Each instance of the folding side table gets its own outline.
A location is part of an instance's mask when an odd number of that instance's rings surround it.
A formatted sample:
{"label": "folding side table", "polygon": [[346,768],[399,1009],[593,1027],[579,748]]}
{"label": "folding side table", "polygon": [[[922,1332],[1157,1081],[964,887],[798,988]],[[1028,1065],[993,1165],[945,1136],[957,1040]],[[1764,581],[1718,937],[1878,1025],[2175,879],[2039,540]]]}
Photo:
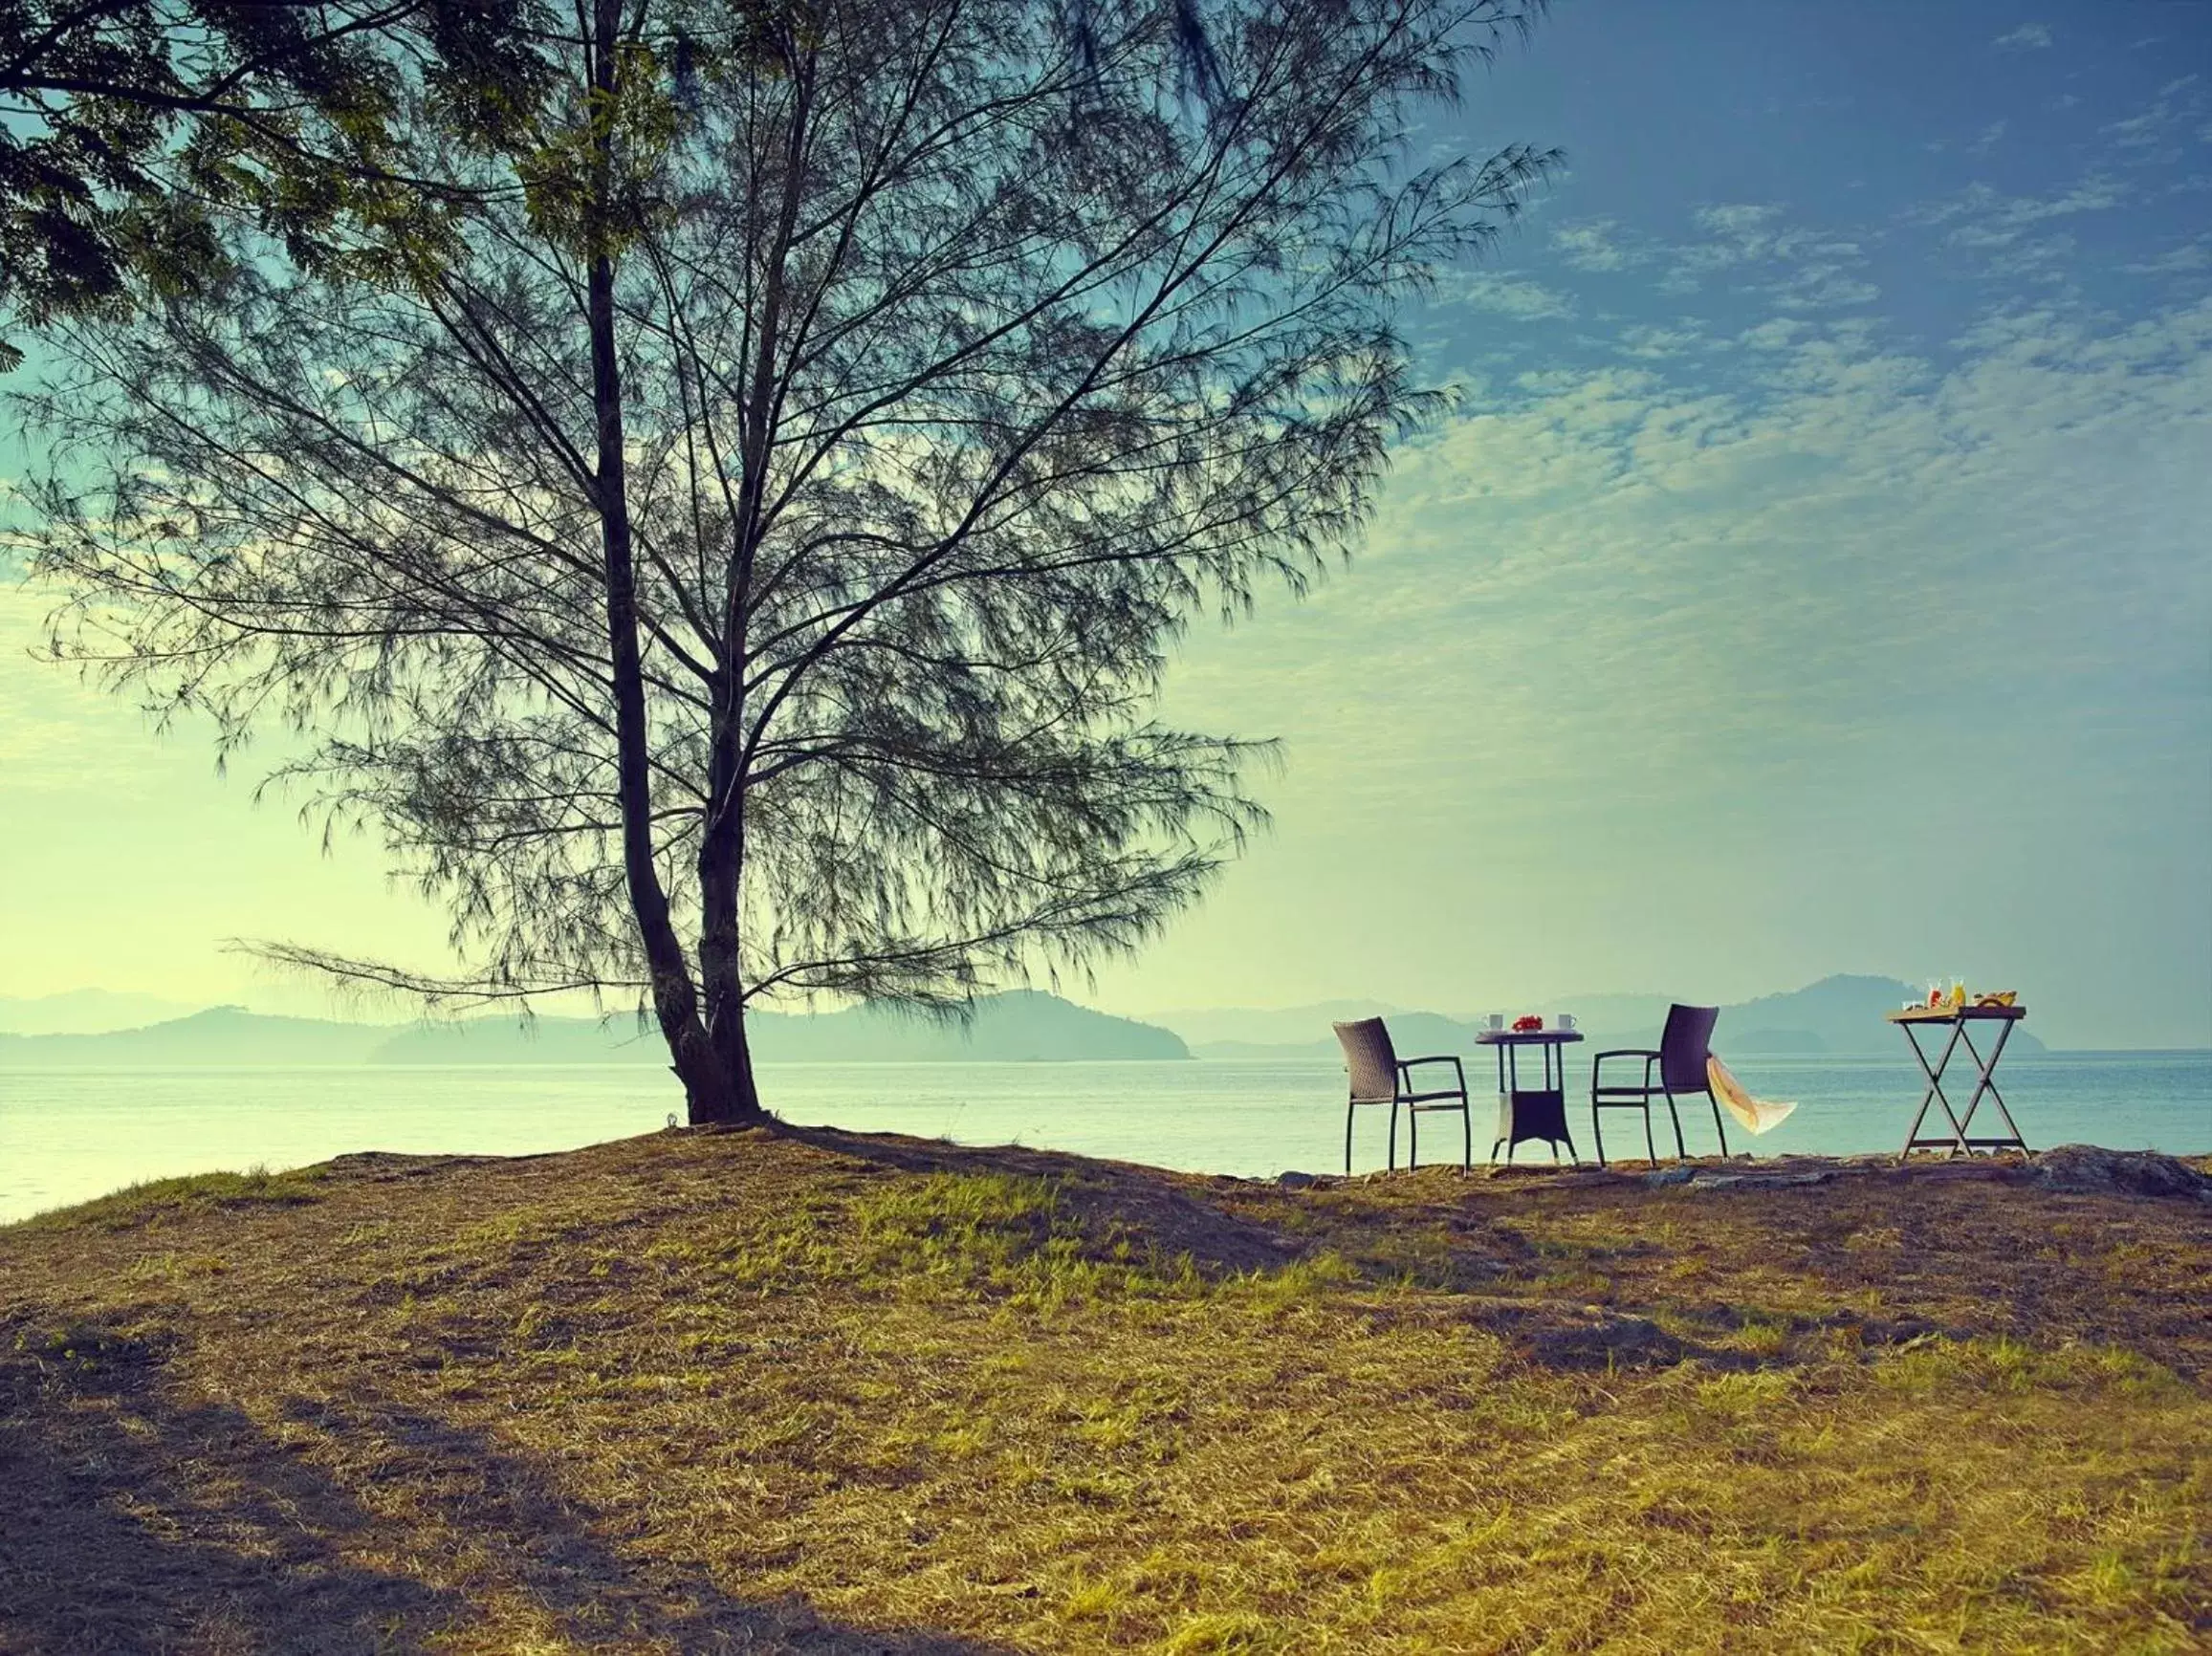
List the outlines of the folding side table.
{"label": "folding side table", "polygon": [[[1901,1026],[1928,1082],[1900,1156],[1901,1162],[1918,1148],[1942,1149],[1952,1156],[1976,1150],[2027,1149],[1992,1078],[2013,1027],[2026,1015],[2024,1006],[1944,1006],[1905,1009],[1885,1013],[1886,1020]],[[1962,1044],[1979,1068],[1978,1079],[1962,1117],[1954,1111],[1942,1085],[1942,1077],[1956,1050]],[[2010,1136],[1975,1138],[1970,1127],[1984,1094],[1994,1102]],[[1933,1066],[1915,1031],[1929,1026],[1948,1026],[1949,1035]],[[1939,1104],[1952,1129],[1950,1134],[1922,1138],[1919,1131],[1931,1102]],[[1969,1023],[1996,1023],[1996,1042],[1985,1058],[1968,1033]]]}
{"label": "folding side table", "polygon": [[[1520,1142],[1541,1139],[1550,1144],[1556,1162],[1559,1144],[1564,1142],[1571,1158],[1580,1163],[1566,1122],[1564,1045],[1585,1039],[1582,1034],[1573,1031],[1491,1032],[1478,1035],[1478,1044],[1498,1049],[1499,1106],[1497,1132],[1490,1156],[1495,1161],[1499,1144],[1505,1144],[1509,1166],[1514,1146]],[[1517,1051],[1530,1047],[1539,1048],[1542,1059],[1542,1086],[1526,1089],[1520,1087],[1517,1070]]]}

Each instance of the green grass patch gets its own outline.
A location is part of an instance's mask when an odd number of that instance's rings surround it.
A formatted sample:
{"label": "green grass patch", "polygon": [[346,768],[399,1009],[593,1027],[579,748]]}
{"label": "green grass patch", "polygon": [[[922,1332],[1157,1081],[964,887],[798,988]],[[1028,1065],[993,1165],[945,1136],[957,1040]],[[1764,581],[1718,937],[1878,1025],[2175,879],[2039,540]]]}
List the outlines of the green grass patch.
{"label": "green grass patch", "polygon": [[258,1167],[243,1172],[220,1171],[138,1183],[87,1202],[35,1215],[19,1223],[25,1229],[121,1231],[142,1227],[156,1221],[210,1212],[274,1207],[296,1207],[320,1201],[323,1171],[313,1167],[274,1172]]}

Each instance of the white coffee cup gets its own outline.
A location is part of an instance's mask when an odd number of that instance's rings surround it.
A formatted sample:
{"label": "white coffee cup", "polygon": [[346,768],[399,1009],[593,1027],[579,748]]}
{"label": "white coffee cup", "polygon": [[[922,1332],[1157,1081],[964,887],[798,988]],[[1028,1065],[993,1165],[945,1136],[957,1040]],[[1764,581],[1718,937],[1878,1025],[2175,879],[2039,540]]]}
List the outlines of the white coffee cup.
{"label": "white coffee cup", "polygon": [[1566,1013],[1560,1013],[1556,1020],[1556,1028],[1562,1032],[1573,1032],[1577,1027],[1573,1014]]}
{"label": "white coffee cup", "polygon": [[1502,1013],[1492,1013],[1487,1016],[1486,1023],[1487,1030],[1494,1033],[1502,1032],[1505,1026],[1505,1020]]}

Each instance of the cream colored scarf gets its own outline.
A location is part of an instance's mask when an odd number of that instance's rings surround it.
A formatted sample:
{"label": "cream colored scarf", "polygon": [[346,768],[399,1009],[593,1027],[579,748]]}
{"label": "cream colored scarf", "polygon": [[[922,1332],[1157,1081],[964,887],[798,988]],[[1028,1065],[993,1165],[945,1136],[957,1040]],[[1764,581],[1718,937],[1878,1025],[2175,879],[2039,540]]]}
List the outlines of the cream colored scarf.
{"label": "cream colored scarf", "polygon": [[1752,1097],[1717,1056],[1707,1055],[1708,1079],[1714,1095],[1749,1132],[1755,1135],[1763,1134],[1788,1117],[1798,1105],[1793,1101],[1769,1101]]}

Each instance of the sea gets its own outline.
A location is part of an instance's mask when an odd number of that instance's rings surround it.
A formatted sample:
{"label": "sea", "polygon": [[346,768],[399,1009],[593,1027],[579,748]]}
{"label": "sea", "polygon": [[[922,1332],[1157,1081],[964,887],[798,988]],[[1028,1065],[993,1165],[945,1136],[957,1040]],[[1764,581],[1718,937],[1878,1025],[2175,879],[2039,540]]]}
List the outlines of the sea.
{"label": "sea", "polygon": [[[677,1084],[661,1069],[637,1064],[539,1065],[0,1071],[0,1225],[148,1180],[213,1170],[295,1167],[354,1151],[519,1155],[560,1150],[665,1129],[683,1110]],[[1343,1169],[1346,1082],[1340,1063],[1322,1057],[1297,1061],[798,1064],[761,1067],[763,1100],[785,1121],[979,1144],[1018,1144],[1180,1169],[1259,1178]],[[2212,1155],[2212,1051],[2008,1055],[1996,1074],[2002,1095],[2031,1149],[2070,1143]],[[1730,1149],[1766,1154],[1852,1154],[1898,1150],[1925,1086],[1908,1053],[1894,1057],[1746,1057],[1731,1066],[1755,1096],[1799,1103],[1786,1122],[1756,1140],[1730,1124]],[[1380,1167],[1385,1157],[1383,1112],[1360,1112],[1353,1167]],[[1487,1064],[1469,1058],[1478,1160],[1488,1150]],[[1607,1152],[1641,1154],[1641,1130],[1634,1114],[1609,1113]],[[1456,1122],[1428,1118],[1423,1160],[1457,1156]],[[1713,1122],[1700,1099],[1683,1117],[1691,1154],[1714,1153]],[[1584,1158],[1591,1154],[1586,1078],[1578,1105],[1570,1089],[1569,1123]],[[1961,1110],[1973,1078],[1954,1070],[1945,1085]],[[1999,1120],[1986,1100],[1973,1125],[1977,1137]],[[1542,1145],[1522,1145],[1519,1159],[1550,1159]],[[1669,1153],[1663,1110],[1655,1126]]]}

